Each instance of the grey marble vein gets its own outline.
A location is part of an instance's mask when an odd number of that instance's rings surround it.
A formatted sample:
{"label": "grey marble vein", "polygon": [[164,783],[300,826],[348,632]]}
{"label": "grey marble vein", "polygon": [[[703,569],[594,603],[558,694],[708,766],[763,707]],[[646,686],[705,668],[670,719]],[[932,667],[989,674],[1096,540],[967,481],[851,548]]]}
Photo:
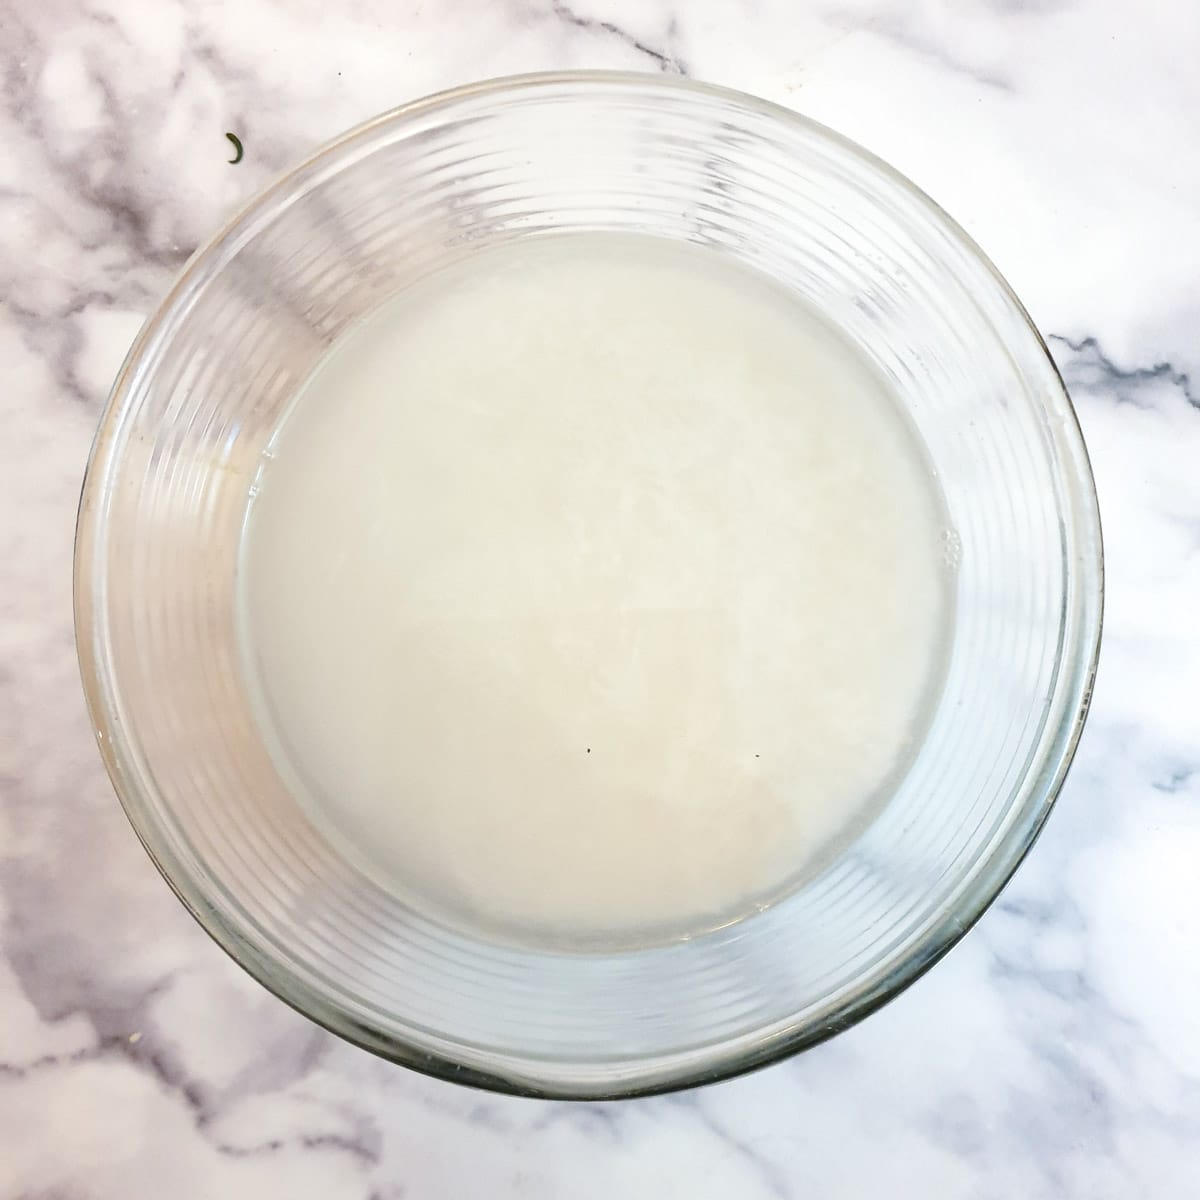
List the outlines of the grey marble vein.
{"label": "grey marble vein", "polygon": [[613,21],[584,15],[562,0],[553,0],[552,9],[555,16],[575,29],[607,35],[616,38],[647,58],[664,72],[686,76],[688,72],[686,64],[671,47],[678,37],[678,26],[673,16],[667,23],[662,48],[657,48],[640,39]]}
{"label": "grey marble vein", "polygon": [[1015,84],[1008,75],[972,62],[955,48],[955,39],[939,33],[942,22],[929,20],[927,15],[907,4],[879,4],[870,8],[866,13],[850,16],[843,10],[835,7],[825,10],[826,20],[835,27],[848,32],[860,32],[881,38],[937,67],[945,69],[983,87],[1005,93],[1013,90]]}
{"label": "grey marble vein", "polygon": [[1140,385],[1156,383],[1165,383],[1177,388],[1192,407],[1200,409],[1200,397],[1193,391],[1189,373],[1176,369],[1169,361],[1158,361],[1148,366],[1120,367],[1105,354],[1097,338],[1088,336],[1075,339],[1059,334],[1049,334],[1050,341],[1071,351],[1073,356],[1067,362],[1068,382],[1080,386],[1091,386],[1101,382],[1112,386],[1120,401],[1137,405],[1144,402],[1139,398],[1144,389]]}

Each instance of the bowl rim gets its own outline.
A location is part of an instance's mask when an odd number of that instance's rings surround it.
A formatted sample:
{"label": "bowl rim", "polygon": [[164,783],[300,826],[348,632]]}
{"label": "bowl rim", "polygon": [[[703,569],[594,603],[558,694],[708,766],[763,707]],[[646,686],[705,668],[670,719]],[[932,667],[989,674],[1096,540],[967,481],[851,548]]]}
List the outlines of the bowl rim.
{"label": "bowl rim", "polygon": [[[883,159],[831,128],[791,109],[740,90],[681,77],[615,70],[557,70],[495,77],[445,89],[392,108],[328,140],[253,196],[191,255],[134,340],[115,379],[89,453],[78,506],[74,546],[73,595],[76,648],[84,696],[104,766],[129,821],[159,873],[204,931],[250,976],[306,1018],[351,1043],[420,1073],[500,1093],[550,1099],[609,1100],[670,1092],[738,1076],[788,1058],[858,1023],[906,990],[956,945],[999,895],[1040,834],[1072,762],[1088,714],[1103,629],[1105,578],[1103,539],[1095,481],[1076,410],[1044,338],[1008,282],[971,237],[938,203]],[[170,324],[204,282],[215,260],[230,252],[261,216],[308,174],[385,127],[453,107],[464,100],[564,86],[636,88],[688,94],[737,106],[819,136],[854,156],[918,202],[991,278],[1044,357],[1065,420],[1048,433],[1064,461],[1075,467],[1062,478],[1080,530],[1066,581],[1084,589],[1074,639],[1065,639],[1057,661],[1073,671],[1065,688],[1058,731],[1025,777],[1042,780],[1026,799],[1027,815],[1011,823],[950,915],[936,923],[868,988],[851,998],[844,1013],[812,1028],[801,1027],[750,1052],[652,1079],[627,1072],[605,1090],[530,1082],[528,1076],[483,1071],[363,1025],[287,969],[263,956],[206,898],[204,890],[168,846],[129,766],[130,754],[101,647],[105,579],[94,567],[107,527],[105,493],[130,395]]]}

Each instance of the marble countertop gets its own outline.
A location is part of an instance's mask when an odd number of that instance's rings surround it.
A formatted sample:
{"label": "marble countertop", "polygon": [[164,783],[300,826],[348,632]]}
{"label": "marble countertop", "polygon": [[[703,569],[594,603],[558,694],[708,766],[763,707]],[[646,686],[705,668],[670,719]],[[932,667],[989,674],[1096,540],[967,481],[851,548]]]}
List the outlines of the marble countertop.
{"label": "marble countertop", "polygon": [[[565,1197],[906,1197],[957,1200],[1195,1196],[1200,1174],[1200,145],[1200,7],[1175,0],[984,0],[398,0],[0,0],[0,370],[0,1186],[0,1196],[44,1200],[221,1197]],[[1048,336],[1078,405],[1100,489],[1108,551],[1107,631],[1091,719],[1070,778],[1042,839],[992,911],[943,963],[890,1006],[829,1044],[759,1074],[694,1093],[607,1106],[502,1099],[418,1077],[336,1041],[278,1003],[228,962],[172,898],[129,829],[95,754],[76,674],[69,593],[73,523],[82,468],[109,382],[139,324],[193,248],[230,210],[316,143],[384,108],[470,78],[572,65],[674,71],[751,90],[829,123],[893,162],[951,211],[994,257]],[[245,158],[232,166],[228,130],[242,138]]]}

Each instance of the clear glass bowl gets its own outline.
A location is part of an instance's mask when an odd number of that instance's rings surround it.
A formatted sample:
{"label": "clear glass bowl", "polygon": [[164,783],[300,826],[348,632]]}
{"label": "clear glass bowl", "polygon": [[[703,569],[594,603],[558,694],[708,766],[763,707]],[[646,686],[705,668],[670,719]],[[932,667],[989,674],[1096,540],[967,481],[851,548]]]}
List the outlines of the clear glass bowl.
{"label": "clear glass bowl", "polygon": [[[1087,707],[1101,627],[1102,557],[1096,498],[1080,431],[1062,383],[1025,311],[983,254],[933,202],[879,160],[804,117],[741,94],[643,75],[571,73],[502,80],[458,89],[379,117],[318,152],[258,198],[193,258],[130,352],[104,415],[83,489],[76,544],[76,621],[83,680],[104,761],[133,825],[170,885],[220,945],[277,995],[336,1033],[387,1057],[435,1075],[503,1090],[552,1096],[615,1097],[675,1088],[741,1072],[829,1037],[884,1003],[945,953],[991,901],[1035,838],[1066,772]],[[234,637],[234,570],[241,523],[261,451],[295,391],[342,331],[414,279],[487,245],[575,230],[627,230],[696,243],[770,273],[826,314],[875,360],[908,410],[935,465],[951,521],[944,550],[955,577],[957,611],[946,682],[925,742],[889,802],[843,854],[783,901],[745,921],[687,941],[620,953],[564,953],[490,944],[414,911],[342,860],[293,800],[267,754],[249,710]]]}

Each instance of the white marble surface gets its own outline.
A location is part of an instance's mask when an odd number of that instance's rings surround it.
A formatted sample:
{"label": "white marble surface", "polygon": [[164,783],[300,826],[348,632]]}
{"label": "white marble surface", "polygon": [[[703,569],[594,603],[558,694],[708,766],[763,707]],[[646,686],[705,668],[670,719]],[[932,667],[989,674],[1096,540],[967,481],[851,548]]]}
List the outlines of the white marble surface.
{"label": "white marble surface", "polygon": [[[0,413],[0,1196],[17,1198],[462,1197],[936,1197],[947,1200],[1196,1196],[1200,1181],[1200,145],[1200,6],[1179,0],[693,0],[344,0],[1,0],[0,5]],[[587,65],[679,71],[759,92],[834,125],[894,162],[942,202],[993,255],[1045,331],[1071,385],[1093,455],[1106,526],[1109,580],[1106,640],[1090,726],[1048,831],[997,905],[947,960],[890,1007],[826,1046],[755,1076],[686,1095],[604,1107],[500,1099],[407,1074],[325,1036],[250,982],[196,928],[154,873],[116,804],[91,741],[75,672],[70,611],[71,538],[80,474],[108,384],[129,340],[177,267],[224,214],[313,144],[384,108],[456,81],[522,70]],[[227,129],[243,137],[246,159],[231,167]]]}

